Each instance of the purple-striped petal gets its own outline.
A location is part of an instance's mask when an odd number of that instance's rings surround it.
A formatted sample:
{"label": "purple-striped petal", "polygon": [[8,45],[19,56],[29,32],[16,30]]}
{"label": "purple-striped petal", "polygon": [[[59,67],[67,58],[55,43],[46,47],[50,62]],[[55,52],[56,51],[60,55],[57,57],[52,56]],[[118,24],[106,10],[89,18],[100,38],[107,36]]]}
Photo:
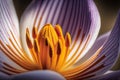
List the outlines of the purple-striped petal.
{"label": "purple-striped petal", "polygon": [[4,42],[4,43],[8,43],[9,42],[8,37],[10,37],[11,39],[12,35],[14,35],[15,39],[17,39],[18,42],[19,40],[19,25],[17,16],[14,8],[12,0],[7,1],[9,0],[0,0],[0,19],[1,17],[0,22],[0,40]]}
{"label": "purple-striped petal", "polygon": [[82,77],[84,77],[92,75],[97,76],[105,72],[111,68],[115,63],[119,55],[119,51],[118,53],[119,49],[119,46],[120,42],[119,44],[120,37],[119,33],[120,35],[120,12],[117,19],[117,20],[113,29],[110,34],[110,35],[108,39],[104,44],[101,51],[97,57],[93,62],[94,63],[90,63],[92,64],[88,66],[91,66],[87,69],[89,70],[84,71],[86,72],[82,74],[86,75]]}
{"label": "purple-striped petal", "polygon": [[27,61],[22,59],[25,57],[23,57],[25,54],[23,50],[20,42],[21,42],[20,40],[19,25],[17,16],[15,10],[12,0],[0,0],[0,72],[3,72],[7,74],[15,74],[16,72],[20,73],[20,72],[24,71],[22,66],[22,68],[20,67],[21,62],[25,62]]}
{"label": "purple-striped petal", "polygon": [[[4,63],[5,62],[9,64],[14,64],[14,62],[13,62],[9,59],[7,57],[4,53],[3,50],[7,53],[8,53],[7,50],[7,49],[9,50],[7,46],[6,45],[6,44],[11,46],[12,42],[14,42],[13,44],[18,48],[19,45],[20,47],[19,29],[19,25],[17,16],[14,8],[12,0],[0,0],[0,66],[1,65],[3,66],[1,63]],[[3,45],[6,47],[5,49],[3,46]],[[1,72],[1,67],[0,70]]]}
{"label": "purple-striped petal", "polygon": [[[70,32],[70,33],[72,37],[71,52],[68,58],[68,62],[69,60],[74,61],[72,60],[77,59],[76,61],[81,58],[81,57],[85,55],[85,54],[90,48],[93,44],[98,34],[100,27],[100,19],[98,11],[95,4],[94,4],[93,0],[34,0],[29,6],[24,13],[21,19],[20,24],[21,30],[20,28],[22,41],[24,47],[27,52],[29,52],[27,48],[25,34],[26,28],[27,26],[30,30],[31,33],[34,26],[38,28],[39,31],[45,24],[49,23],[53,25],[60,24],[62,27],[64,35],[66,32]],[[78,57],[78,58],[75,57],[79,56]]]}
{"label": "purple-striped petal", "polygon": [[94,78],[88,80],[120,80],[120,69],[119,71],[115,71],[105,74],[97,76]]}
{"label": "purple-striped petal", "polygon": [[110,34],[110,31],[106,33],[97,38],[95,42],[88,52],[86,53],[84,57],[83,57],[77,62],[78,64],[82,63],[92,56],[105,42],[105,40],[106,42]]}
{"label": "purple-striped petal", "polygon": [[[105,72],[111,68],[115,63],[119,55],[119,50],[120,44],[119,39],[120,41],[120,34],[119,36],[120,32],[120,10],[119,12],[114,28],[112,30],[108,39],[104,44],[101,51],[98,56],[98,58],[93,62],[96,63],[97,63],[97,65],[93,66],[97,68],[98,67],[102,66],[103,67],[96,72],[94,73],[97,75]],[[94,68],[92,68],[94,69],[96,69]]]}
{"label": "purple-striped petal", "polygon": [[[120,12],[117,19],[117,20],[114,27],[111,32],[109,38],[108,36],[108,40],[95,52],[96,53],[92,55],[94,56],[92,56],[83,63],[81,64],[76,68],[74,67],[73,69],[69,70],[68,70],[65,72],[63,74],[70,79],[86,79],[100,75],[104,73],[112,67],[115,63],[119,55],[119,46],[120,42],[119,44],[120,36]],[[82,67],[84,68],[81,68]]]}

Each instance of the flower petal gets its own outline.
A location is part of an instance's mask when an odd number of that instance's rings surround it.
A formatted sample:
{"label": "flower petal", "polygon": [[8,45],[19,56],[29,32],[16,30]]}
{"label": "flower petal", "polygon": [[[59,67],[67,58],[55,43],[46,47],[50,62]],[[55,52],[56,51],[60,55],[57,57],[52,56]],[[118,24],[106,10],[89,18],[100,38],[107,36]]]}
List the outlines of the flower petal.
{"label": "flower petal", "polygon": [[83,63],[81,64],[76,68],[74,66],[74,69],[68,70],[65,72],[64,71],[64,76],[65,74],[68,78],[73,79],[84,79],[94,77],[103,73],[110,69],[115,63],[117,58],[118,58],[119,52],[118,53],[119,49],[119,47],[120,41],[119,43],[120,38],[120,34],[119,36],[120,32],[120,11],[116,22],[114,27],[111,32],[109,37],[105,43],[95,52],[95,54],[88,59]]}
{"label": "flower petal", "polygon": [[[0,0],[0,19],[1,17],[0,22],[0,56],[2,59],[0,59],[0,64],[4,62],[5,62],[9,63],[8,60],[5,59],[8,58],[4,55],[5,54],[1,52],[1,50],[2,52],[4,47],[2,46],[7,44],[11,45],[11,42],[9,41],[15,42],[15,45],[18,45],[16,44],[20,45],[18,41],[19,41],[19,26],[17,17],[15,11],[12,0]],[[10,63],[10,65],[12,61],[10,59]]]}
{"label": "flower petal", "polygon": [[[15,38],[16,39],[19,39],[19,25],[17,15],[16,15],[12,0],[6,1],[8,0],[1,0],[0,3],[0,19],[1,17],[0,22],[0,33],[1,37],[0,35],[0,40],[4,42],[5,43],[9,42],[8,41],[5,37],[4,39],[4,36],[8,37],[12,37],[13,34]],[[20,40],[17,40],[18,41]]]}
{"label": "flower petal", "polygon": [[[26,62],[26,59],[23,58],[25,58],[25,54],[23,50],[21,45],[20,40],[19,25],[18,20],[12,0],[0,0],[0,64],[2,67],[0,68],[0,72],[3,72],[7,74],[15,74],[17,72],[21,72],[21,70],[22,70],[20,66],[24,64],[22,64],[20,63],[25,62]],[[24,66],[26,66],[25,64]]]}
{"label": "flower petal", "polygon": [[79,7],[81,7],[81,8],[79,12],[80,16],[78,16],[78,18],[76,22],[77,25],[76,26],[72,26],[75,27],[75,32],[74,29],[73,27],[72,33],[71,32],[70,30],[70,34],[71,33],[73,39],[72,39],[73,41],[71,47],[72,48],[71,51],[70,55],[68,56],[68,60],[70,60],[70,62],[74,61],[76,62],[86,54],[87,52],[91,47],[96,39],[99,32],[100,26],[100,19],[98,11],[96,7],[96,6],[92,0],[84,0],[82,3],[82,0],[81,0],[80,5],[83,5]]}
{"label": "flower petal", "polygon": [[77,63],[80,64],[87,60],[89,58],[102,46],[108,38],[110,34],[110,31],[106,33],[97,38],[97,39],[91,48],[85,55],[85,56],[80,59]]}
{"label": "flower petal", "polygon": [[9,80],[9,76],[1,72],[0,73],[0,80]]}
{"label": "flower petal", "polygon": [[119,71],[115,71],[105,74],[98,76],[97,76],[94,78],[88,79],[91,80],[120,80],[120,69]]}
{"label": "flower petal", "polygon": [[60,74],[53,71],[45,70],[39,70],[41,71],[37,70],[39,71],[33,71],[20,74],[11,76],[11,80],[65,80],[65,78],[61,75]]}
{"label": "flower petal", "polygon": [[[29,31],[32,32],[32,29],[34,26],[38,28],[39,31],[45,24],[49,23],[53,25],[59,24],[62,26],[63,32],[64,34],[69,31],[72,37],[71,52],[69,58],[68,56],[68,60],[71,60],[72,57],[72,62],[78,56],[77,60],[76,61],[81,58],[81,57],[85,55],[85,54],[90,48],[93,44],[98,34],[100,27],[100,19],[98,11],[93,1],[93,0],[57,0],[34,0],[29,6],[24,13],[21,19],[20,25],[21,27],[20,31],[21,31],[22,42],[26,51],[29,52],[27,48],[25,37],[26,26],[27,27],[31,30]],[[75,54],[74,56],[72,55]]]}

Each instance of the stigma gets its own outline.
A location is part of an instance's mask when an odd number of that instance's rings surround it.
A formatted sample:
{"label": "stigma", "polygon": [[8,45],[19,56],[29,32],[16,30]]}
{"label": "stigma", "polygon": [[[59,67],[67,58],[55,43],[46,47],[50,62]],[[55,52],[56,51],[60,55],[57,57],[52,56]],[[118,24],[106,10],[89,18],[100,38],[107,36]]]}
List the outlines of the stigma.
{"label": "stigma", "polygon": [[[61,67],[63,67],[63,65],[65,62],[70,52],[70,50],[71,38],[70,34],[67,32],[64,37],[62,30],[62,29],[60,25],[55,25],[54,27],[50,24],[46,24],[39,32],[37,29],[37,27],[33,27],[31,34],[28,28],[26,30],[26,42],[31,55],[34,62],[34,63],[38,65],[39,69],[47,69],[51,70],[60,71]],[[30,37],[31,36],[33,37]]]}

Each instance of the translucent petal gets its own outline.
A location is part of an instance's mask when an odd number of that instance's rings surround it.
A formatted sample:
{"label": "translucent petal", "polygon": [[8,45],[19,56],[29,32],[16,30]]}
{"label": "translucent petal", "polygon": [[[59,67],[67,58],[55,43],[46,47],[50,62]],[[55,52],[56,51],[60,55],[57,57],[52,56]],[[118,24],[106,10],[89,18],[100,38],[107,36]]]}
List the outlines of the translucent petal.
{"label": "translucent petal", "polygon": [[15,8],[14,8],[12,0],[7,1],[9,0],[0,0],[0,19],[1,17],[0,22],[0,40],[5,43],[9,43],[9,40],[7,39],[12,38],[12,40],[14,35],[15,40],[20,44],[19,42],[18,42],[20,38],[19,33],[19,25],[17,16],[15,10]]}
{"label": "translucent petal", "polygon": [[[0,70],[0,72],[3,72],[7,74],[15,74],[16,71],[19,72],[19,70],[23,70],[24,72],[23,67],[22,68],[19,66],[22,66],[21,61],[22,63],[25,62],[26,62],[25,55],[23,48],[22,48],[20,39],[19,26],[18,20],[15,10],[12,0],[0,0],[0,67],[1,65]],[[27,55],[26,58],[28,58]],[[25,64],[24,66],[26,66]]]}
{"label": "translucent petal", "polygon": [[[4,62],[11,64],[13,64],[15,63],[10,60],[9,62],[7,56],[4,54],[2,49],[5,49],[7,51],[3,46],[4,44],[6,47],[6,44],[11,46],[13,44],[10,42],[14,42],[14,45],[18,48],[19,45],[21,48],[20,41],[19,26],[18,20],[15,10],[15,8],[14,8],[12,0],[0,0],[0,58],[1,56],[0,60],[0,64]],[[12,47],[13,49],[13,46]]]}
{"label": "translucent petal", "polygon": [[80,59],[77,63],[80,64],[87,60],[89,58],[102,46],[105,42],[105,40],[106,42],[110,34],[110,31],[98,37],[91,48],[90,49],[85,55],[85,56]]}
{"label": "translucent petal", "polygon": [[119,44],[120,44],[119,42],[120,38],[119,33],[120,35],[120,12],[117,19],[117,20],[114,27],[113,28],[110,34],[110,35],[107,40],[93,55],[83,63],[78,66],[77,68],[73,67],[73,69],[69,70],[68,70],[65,72],[63,73],[67,76],[72,76],[67,78],[74,79],[84,79],[94,77],[102,74],[109,70],[115,63],[119,55]]}
{"label": "translucent petal", "polygon": [[93,78],[89,79],[90,80],[120,80],[120,70],[116,71],[113,71],[109,73],[97,76]]}

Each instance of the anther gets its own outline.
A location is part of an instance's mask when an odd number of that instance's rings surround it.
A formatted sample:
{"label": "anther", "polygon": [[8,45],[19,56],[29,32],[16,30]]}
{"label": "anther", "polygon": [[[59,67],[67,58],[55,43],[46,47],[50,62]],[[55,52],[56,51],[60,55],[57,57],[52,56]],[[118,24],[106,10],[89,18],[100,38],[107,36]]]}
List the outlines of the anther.
{"label": "anther", "polygon": [[53,54],[52,48],[51,46],[49,49],[49,55],[51,59]]}
{"label": "anther", "polygon": [[61,52],[60,40],[59,42],[58,40],[57,52],[58,57],[59,56]]}
{"label": "anther", "polygon": [[26,40],[27,44],[30,49],[34,47],[33,46],[31,41],[29,31],[27,27],[26,32]]}
{"label": "anther", "polygon": [[66,47],[69,47],[71,43],[71,37],[69,33],[66,33],[65,39],[65,43]]}
{"label": "anther", "polygon": [[33,27],[32,33],[32,37],[35,39],[36,38],[38,33],[37,32],[37,28],[35,27]]}

